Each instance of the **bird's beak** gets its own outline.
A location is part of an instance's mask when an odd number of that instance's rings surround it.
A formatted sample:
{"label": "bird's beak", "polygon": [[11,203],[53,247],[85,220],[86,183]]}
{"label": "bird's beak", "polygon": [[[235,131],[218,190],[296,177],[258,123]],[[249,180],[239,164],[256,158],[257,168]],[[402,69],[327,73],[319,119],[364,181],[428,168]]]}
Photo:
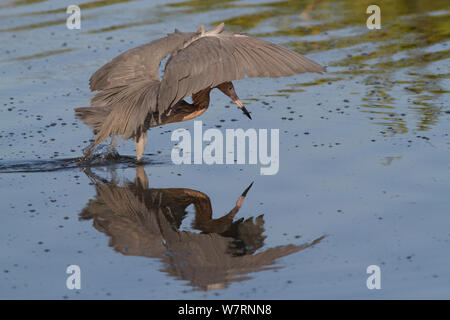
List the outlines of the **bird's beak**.
{"label": "bird's beak", "polygon": [[237,96],[232,100],[236,103],[236,104],[243,112],[249,119],[252,119],[249,112],[248,111],[242,103]]}

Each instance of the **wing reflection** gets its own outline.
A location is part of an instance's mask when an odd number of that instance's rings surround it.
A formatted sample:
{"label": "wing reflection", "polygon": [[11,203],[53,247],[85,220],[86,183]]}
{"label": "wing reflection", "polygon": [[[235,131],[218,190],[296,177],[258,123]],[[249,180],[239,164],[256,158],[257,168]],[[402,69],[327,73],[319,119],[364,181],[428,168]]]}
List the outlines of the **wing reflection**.
{"label": "wing reflection", "polygon": [[[120,184],[113,180],[108,181],[95,175],[89,170],[84,171],[94,183],[97,191],[96,197],[89,202],[80,214],[82,220],[93,220],[94,228],[110,237],[109,244],[114,250],[126,255],[151,257],[160,259],[164,265],[162,271],[176,278],[188,281],[194,289],[206,290],[226,288],[229,283],[250,279],[247,273],[278,268],[275,264],[277,259],[299,251],[319,243],[323,237],[302,245],[284,245],[255,252],[264,246],[264,220],[262,215],[255,218],[234,220],[251,185],[241,195],[232,209],[225,215],[216,219],[212,219],[212,209],[209,197],[204,193],[186,188],[150,188],[143,166],[136,168],[136,178],[134,182],[127,182]],[[202,232],[183,231],[179,229],[190,205],[195,207],[195,220],[192,227]]]}

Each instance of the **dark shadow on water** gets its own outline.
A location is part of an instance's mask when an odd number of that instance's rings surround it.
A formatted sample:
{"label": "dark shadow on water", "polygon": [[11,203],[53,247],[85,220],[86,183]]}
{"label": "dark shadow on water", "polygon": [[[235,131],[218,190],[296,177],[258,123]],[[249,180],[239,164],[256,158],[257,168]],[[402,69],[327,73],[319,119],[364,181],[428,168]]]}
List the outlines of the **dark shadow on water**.
{"label": "dark shadow on water", "polygon": [[60,171],[63,170],[84,168],[99,167],[106,167],[114,165],[115,168],[126,168],[135,167],[139,165],[144,165],[149,164],[154,166],[167,164],[171,160],[158,159],[149,159],[149,156],[153,157],[155,155],[146,155],[142,161],[138,163],[135,156],[130,156],[114,154],[115,155],[107,154],[98,154],[86,161],[80,163],[80,157],[75,158],[55,159],[39,160],[17,161],[8,161],[0,162],[0,173],[21,173],[44,172]]}
{"label": "dark shadow on water", "polygon": [[[163,264],[161,271],[175,278],[187,281],[193,289],[203,291],[225,289],[231,283],[251,279],[248,273],[274,269],[281,269],[281,265],[276,265],[278,259],[287,256],[318,244],[325,236],[319,237],[311,242],[298,245],[290,244],[264,249],[265,231],[263,215],[246,219],[235,219],[251,186],[246,188],[228,213],[217,219],[213,219],[210,198],[202,192],[186,188],[150,188],[147,176],[142,165],[136,168],[136,177],[134,182],[127,181],[120,183],[101,178],[88,169],[84,170],[96,187],[96,197],[90,200],[80,214],[80,220],[92,220],[95,228],[109,237],[109,245],[116,251],[124,255],[158,258]],[[195,217],[190,231],[180,231],[183,219],[189,214],[186,210],[192,204],[195,209]]]}

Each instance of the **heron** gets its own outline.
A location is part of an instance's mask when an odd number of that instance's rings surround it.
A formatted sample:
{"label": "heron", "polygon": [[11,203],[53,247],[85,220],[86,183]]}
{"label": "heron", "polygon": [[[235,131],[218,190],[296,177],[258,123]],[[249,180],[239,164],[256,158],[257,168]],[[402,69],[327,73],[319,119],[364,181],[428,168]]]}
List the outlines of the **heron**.
{"label": "heron", "polygon": [[[93,129],[95,140],[84,150],[84,156],[80,162],[84,161],[95,147],[109,137],[120,136],[123,140],[134,139],[136,148],[136,160],[142,161],[147,141],[147,132],[149,128],[169,123],[189,120],[197,117],[204,113],[210,104],[210,92],[216,88],[229,97],[250,120],[251,116],[237,95],[232,81],[243,79],[246,76],[250,78],[274,78],[291,76],[295,74],[310,72],[321,73],[326,72],[324,67],[300,54],[279,45],[241,33],[223,33],[225,23],[222,23],[208,31],[201,24],[196,32],[182,32],[176,29],[167,36],[128,50],[114,58],[99,69],[91,76],[89,83],[91,91],[98,91],[92,99],[89,107],[75,108],[76,116]],[[159,73],[160,65],[168,57],[161,80]],[[183,100],[191,95],[192,103]]]}

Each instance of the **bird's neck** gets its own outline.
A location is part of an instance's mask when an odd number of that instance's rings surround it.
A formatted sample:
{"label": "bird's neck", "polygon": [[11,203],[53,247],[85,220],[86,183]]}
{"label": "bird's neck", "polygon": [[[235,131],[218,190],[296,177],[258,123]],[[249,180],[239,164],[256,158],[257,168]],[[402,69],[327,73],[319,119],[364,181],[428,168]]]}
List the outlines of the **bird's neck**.
{"label": "bird's neck", "polygon": [[210,102],[210,94],[211,88],[207,88],[205,89],[200,91],[196,93],[192,94],[192,100],[194,105],[198,107],[208,107]]}
{"label": "bird's neck", "polygon": [[192,99],[193,103],[190,104],[184,100],[180,101],[166,112],[159,117],[157,113],[152,117],[150,114],[148,119],[149,127],[160,126],[168,123],[179,122],[189,120],[197,117],[204,113],[208,107],[210,102],[210,94],[211,88],[207,88],[196,93],[192,94]]}

